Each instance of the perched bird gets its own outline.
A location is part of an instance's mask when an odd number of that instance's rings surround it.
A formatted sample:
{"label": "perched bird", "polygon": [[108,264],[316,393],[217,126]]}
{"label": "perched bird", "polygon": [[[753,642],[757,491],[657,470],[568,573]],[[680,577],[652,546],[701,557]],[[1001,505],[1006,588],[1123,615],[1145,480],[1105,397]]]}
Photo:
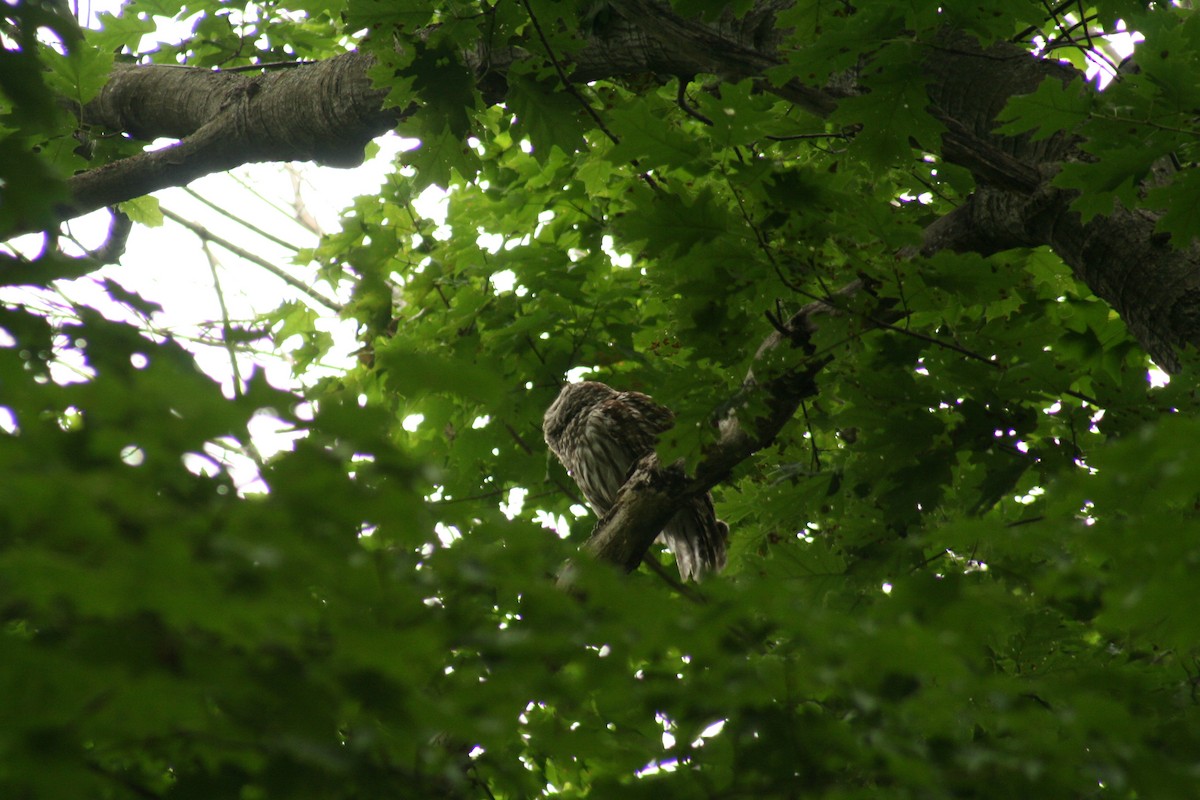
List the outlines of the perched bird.
{"label": "perched bird", "polygon": [[[544,415],[543,428],[546,443],[571,475],[596,514],[600,517],[611,508],[618,492],[629,476],[637,460],[653,450],[659,435],[673,426],[673,413],[640,392],[618,392],[600,381],[566,384]],[[698,579],[706,573],[718,571],[725,565],[728,524],[716,518],[710,493],[690,499],[666,525],[658,538],[673,551],[682,579]]]}

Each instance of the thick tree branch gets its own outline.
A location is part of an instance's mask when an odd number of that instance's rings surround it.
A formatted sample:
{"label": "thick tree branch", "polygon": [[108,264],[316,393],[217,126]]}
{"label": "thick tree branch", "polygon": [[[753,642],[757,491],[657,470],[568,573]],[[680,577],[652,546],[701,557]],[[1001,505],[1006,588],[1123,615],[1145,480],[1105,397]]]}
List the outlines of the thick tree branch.
{"label": "thick tree branch", "polygon": [[1177,349],[1200,345],[1200,243],[1169,243],[1156,232],[1158,214],[1143,210],[1131,211],[1120,207],[1085,224],[1070,207],[1078,194],[1053,187],[1050,182],[1063,163],[1088,157],[1078,150],[1078,138],[1069,130],[1035,142],[1030,136],[1010,137],[995,134],[996,118],[1011,96],[1031,92],[1047,77],[1067,84],[1079,74],[1061,63],[1031,58],[1022,48],[1001,42],[985,49],[960,32],[946,31],[931,46],[926,64],[931,110],[948,127],[942,143],[942,156],[973,171],[978,187],[965,204],[926,233],[926,250],[944,248],[988,254],[1018,247],[1049,246],[1097,296],[1109,303],[1148,353],[1169,372],[1178,368]]}
{"label": "thick tree branch", "polygon": [[201,176],[258,161],[310,160],[333,166],[348,167],[361,163],[365,144],[394,126],[401,115],[382,106],[386,92],[372,87],[366,73],[373,60],[369,55],[356,52],[293,69],[256,74],[149,65],[117,65],[105,89],[84,109],[83,122],[146,139],[180,138],[177,144],[117,161],[71,177],[67,184],[73,201],[59,211],[65,219],[173,186],[182,186]]}
{"label": "thick tree branch", "polygon": [[[161,137],[181,139],[177,145],[89,170],[68,180],[72,201],[59,210],[64,219],[243,164],[259,161],[311,160],[333,166],[357,166],[369,141],[391,129],[406,112],[382,108],[386,90],[372,87],[367,73],[375,60],[367,53],[353,52],[335,58],[284,70],[257,73],[208,70],[156,65],[117,65],[105,89],[84,108],[83,122],[149,140]],[[621,4],[616,20],[571,54],[568,78],[577,83],[618,76],[651,73],[682,75],[706,73],[739,80],[780,62],[772,50],[779,35],[773,28],[774,12],[785,3],[772,0],[741,19],[725,18],[715,25],[683,20],[667,11],[656,19],[679,35],[673,38],[645,20],[661,9],[654,3]],[[483,81],[501,77],[513,63],[532,57],[523,47],[482,48],[463,54],[464,65]],[[818,113],[828,113],[835,105],[819,91],[797,84],[773,90]]]}
{"label": "thick tree branch", "polygon": [[[1175,350],[1188,345],[1200,346],[1200,248],[1189,243],[1176,250],[1155,233],[1156,214],[1119,209],[1086,225],[1069,209],[1074,196],[1049,184],[1063,163],[1083,157],[1070,130],[1042,140],[996,135],[996,117],[1011,96],[1033,91],[1045,78],[1073,81],[1079,74],[1063,64],[1031,56],[1023,47],[1001,42],[983,49],[969,35],[948,29],[922,41],[930,113],[946,127],[940,141],[919,143],[922,148],[973,172],[978,191],[927,237],[926,246],[987,253],[1018,247],[1051,246],[1094,292],[1112,305],[1147,351],[1168,370],[1176,366]],[[70,179],[73,201],[62,211],[64,218],[252,161],[307,159],[343,166],[359,162],[365,142],[393,127],[401,113],[383,108],[384,90],[372,88],[366,73],[373,62],[368,54],[350,53],[335,59],[267,73],[220,73],[176,67],[121,65],[102,94],[85,109],[86,121],[137,135],[182,137],[178,145],[101,167]],[[827,115],[842,96],[866,91],[849,76],[837,86],[811,87],[793,81],[775,88],[758,77],[784,60],[776,49],[785,34],[775,26],[775,15],[786,1],[764,0],[738,19],[728,14],[712,21],[681,17],[660,0],[614,0],[612,20],[584,37],[562,68],[570,81],[581,82],[632,74],[688,75],[709,74],[728,80],[756,77],[760,88],[787,97],[812,114]],[[504,75],[511,64],[534,57],[538,43],[483,47],[462,54],[463,65],[503,96]]]}
{"label": "thick tree branch", "polygon": [[214,71],[184,67],[151,65],[117,65],[104,89],[83,109],[85,122],[150,140],[161,137],[184,139],[219,121],[231,149],[246,162],[258,160],[313,160],[335,166],[355,166],[362,161],[362,149],[372,139],[394,126],[400,114],[382,107],[387,90],[373,87],[366,71],[375,63],[369,53],[351,52],[323,61],[300,65],[292,69],[259,72]]}

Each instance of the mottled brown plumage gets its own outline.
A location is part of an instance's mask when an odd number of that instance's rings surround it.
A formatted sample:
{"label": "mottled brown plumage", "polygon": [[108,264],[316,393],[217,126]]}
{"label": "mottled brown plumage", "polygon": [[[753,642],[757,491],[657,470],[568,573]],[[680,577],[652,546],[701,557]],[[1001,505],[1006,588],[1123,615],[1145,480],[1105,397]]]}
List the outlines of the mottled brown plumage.
{"label": "mottled brown plumage", "polygon": [[[619,392],[600,382],[567,384],[544,414],[543,427],[546,443],[571,475],[597,515],[603,515],[611,506],[637,460],[654,449],[658,436],[673,426],[673,414],[646,395],[636,392]],[[728,525],[716,518],[710,494],[693,498],[671,519],[658,538],[673,551],[682,579],[697,579],[706,573],[720,570],[725,565]]]}

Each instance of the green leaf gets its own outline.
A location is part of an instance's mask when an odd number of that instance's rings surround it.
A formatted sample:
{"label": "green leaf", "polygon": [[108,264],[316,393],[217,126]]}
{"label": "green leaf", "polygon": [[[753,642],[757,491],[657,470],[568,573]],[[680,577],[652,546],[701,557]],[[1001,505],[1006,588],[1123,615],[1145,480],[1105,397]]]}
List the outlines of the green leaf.
{"label": "green leaf", "polygon": [[139,45],[143,36],[153,32],[156,26],[152,18],[148,15],[142,16],[130,13],[113,14],[108,12],[103,12],[97,15],[99,30],[89,30],[86,34],[87,41],[101,51],[112,53],[119,52],[123,46],[135,50]]}
{"label": "green leaf", "polygon": [[465,176],[474,174],[476,161],[474,154],[465,141],[448,130],[442,130],[422,140],[421,145],[415,149],[404,152],[401,157],[404,163],[415,168],[414,190],[419,191],[431,185],[436,185],[444,188],[452,184],[456,175]]}
{"label": "green leaf", "polygon": [[[629,3],[282,1],[248,10],[218,1],[133,0],[80,43],[60,3],[9,3],[0,58],[0,217],[5,230],[55,230],[68,198],[61,177],[83,191],[141,148],[125,131],[80,143],[69,107],[103,80],[106,53],[186,79],[185,65],[304,85],[310,63],[355,50],[372,57],[373,95],[307,84],[315,113],[339,115],[324,99],[382,101],[422,146],[373,179],[318,242],[296,240],[295,264],[314,270],[343,306],[336,314],[292,300],[259,319],[190,329],[131,271],[62,254],[92,240],[86,224],[9,242],[1,269],[0,326],[0,797],[9,797],[618,798],[1168,798],[1196,796],[1197,714],[1200,401],[1189,347],[1166,385],[1132,332],[1176,328],[1185,311],[1118,318],[1144,287],[1084,285],[1089,265],[1006,235],[986,176],[946,161],[937,113],[957,114],[1005,83],[942,74],[972,38],[994,48],[968,60],[1062,76],[1066,40],[1086,44],[1069,13],[1050,20],[1040,0],[984,0],[968,4],[682,2],[654,70],[629,70],[623,45],[653,23]],[[1197,230],[1194,127],[1200,15],[1173,5],[1104,0],[1086,12],[1093,43],[1120,20],[1143,35],[1132,70],[1103,89],[1051,82],[1011,104],[1002,134],[1020,159],[1033,135],[1080,148],[1045,164],[1093,215],[1122,202],[1184,259]],[[598,523],[574,481],[597,464],[621,481],[626,454],[591,425],[587,462],[570,475],[546,448],[543,415],[568,375],[647,393],[676,413],[658,455],[709,467],[713,512],[730,527],[726,568],[684,586],[662,542],[629,574],[579,551]],[[180,106],[150,92],[121,110],[168,131]],[[214,347],[221,368],[238,359],[241,385],[221,385],[200,371]],[[229,199],[224,210],[274,231],[275,212]],[[262,296],[234,270],[221,279],[224,297]],[[708,498],[698,486],[674,525],[686,529]],[[140,53],[142,34],[168,24],[176,39]],[[128,199],[130,216],[154,223],[153,200]],[[1150,168],[1170,153],[1178,170],[1159,182]],[[1072,221],[1058,219],[1054,241],[1070,245]],[[562,71],[580,80],[577,96],[556,83]]]}
{"label": "green leaf", "polygon": [[151,227],[161,227],[164,218],[157,198],[150,196],[143,196],[117,205],[118,209],[129,217],[133,222]]}
{"label": "green leaf", "polygon": [[1059,174],[1055,176],[1054,184],[1063,188],[1079,190],[1080,194],[1072,204],[1072,208],[1080,214],[1085,222],[1098,215],[1108,215],[1114,213],[1114,201],[1119,200],[1128,208],[1136,207],[1139,201],[1138,194],[1139,183],[1149,172],[1155,157],[1154,153],[1145,149],[1131,147],[1106,149],[1104,159],[1096,162],[1065,164]]}
{"label": "green leaf", "polygon": [[606,115],[613,132],[620,142],[612,148],[608,155],[610,161],[617,163],[637,161],[640,167],[672,166],[680,167],[692,164],[702,153],[701,147],[694,138],[673,125],[671,121],[653,113],[646,103],[638,103],[618,108]]}
{"label": "green leaf", "polygon": [[853,147],[870,163],[883,166],[909,161],[914,145],[930,151],[938,146],[943,127],[929,115],[924,72],[914,48],[894,44],[881,51],[871,73],[863,77],[871,91],[864,95],[847,98],[839,103],[833,119],[845,129],[858,129],[854,136]]}
{"label": "green leaf", "polygon": [[41,229],[50,226],[53,221],[52,210],[54,205],[67,199],[66,189],[61,178],[51,166],[32,149],[31,144],[14,135],[0,139],[0,196],[0,232],[21,228]]}
{"label": "green leaf", "polygon": [[389,379],[396,390],[407,396],[419,396],[427,392],[445,392],[482,403],[494,402],[503,390],[503,384],[494,373],[476,364],[448,356],[415,351],[399,343],[377,346],[376,353],[380,369],[389,373]]}
{"label": "green leaf", "polygon": [[1193,171],[1177,174],[1170,183],[1150,189],[1146,194],[1145,205],[1154,208],[1165,209],[1155,229],[1172,235],[1178,247],[1183,247],[1200,235],[1200,177]]}
{"label": "green leaf", "polygon": [[346,5],[346,22],[351,31],[364,28],[373,33],[384,36],[390,35],[392,29],[403,32],[414,32],[429,23],[436,8],[435,3],[410,0],[400,4],[392,3],[385,0],[349,0]]}
{"label": "green leaf", "polygon": [[567,153],[573,153],[583,141],[582,136],[586,128],[580,119],[583,112],[580,101],[569,92],[548,81],[542,81],[519,75],[510,75],[508,81],[509,88],[508,103],[517,117],[516,130],[527,132],[532,143],[534,155],[544,162],[548,156],[551,148],[556,147]]}
{"label": "green leaf", "polygon": [[630,216],[617,222],[626,242],[642,242],[650,253],[684,255],[700,245],[711,241],[721,233],[725,221],[712,193],[706,190],[694,197],[685,199],[670,195],[656,202],[648,212]]}
{"label": "green leaf", "polygon": [[81,46],[75,48],[64,57],[48,59],[52,77],[50,83],[51,87],[64,96],[69,98],[80,107],[96,96],[107,81],[108,75],[113,63],[113,54],[98,47]]}
{"label": "green leaf", "polygon": [[1034,93],[1012,97],[998,118],[1003,124],[996,129],[999,133],[1014,135],[1032,131],[1035,140],[1047,138],[1058,131],[1072,131],[1086,121],[1094,106],[1093,96],[1086,90],[1081,79],[1065,83],[1055,78],[1045,78]]}
{"label": "green leaf", "polygon": [[423,105],[422,116],[427,129],[444,131],[457,138],[465,138],[470,126],[470,111],[476,104],[473,79],[469,71],[458,60],[458,52],[448,47],[432,47],[420,46],[407,69],[413,79],[413,85]]}

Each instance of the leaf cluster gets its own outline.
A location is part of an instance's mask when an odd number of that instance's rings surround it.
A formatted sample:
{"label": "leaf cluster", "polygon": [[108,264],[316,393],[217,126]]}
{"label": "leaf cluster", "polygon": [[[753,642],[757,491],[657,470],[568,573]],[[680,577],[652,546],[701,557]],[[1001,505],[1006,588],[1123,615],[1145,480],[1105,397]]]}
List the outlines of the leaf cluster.
{"label": "leaf cluster", "polygon": [[[0,322],[0,581],[0,795],[11,796],[611,797],[1185,797],[1197,793],[1197,563],[1197,416],[1193,366],[1160,386],[1122,321],[1045,248],[913,256],[927,226],[962,204],[974,181],[936,155],[942,129],[923,103],[927,37],[949,23],[990,41],[1058,30],[1040,3],[978,3],[962,7],[796,3],[780,17],[787,57],[767,79],[819,83],[860,65],[863,41],[874,43],[862,93],[819,120],[751,81],[628,75],[566,86],[563,72],[585,36],[616,35],[621,9],[551,3],[350,3],[341,8],[269,5],[236,26],[227,6],[199,7],[194,38],[158,56],[228,64],[264,35],[267,51],[322,56],[363,35],[397,104],[414,105],[401,131],[420,140],[378,193],[357,199],[339,230],[303,257],[352,290],[343,314],[359,331],[358,365],[296,397],[255,379],[228,400],[180,348],[81,308],[70,323],[6,304]],[[762,341],[778,321],[814,299],[841,297],[804,350],[782,348],[753,367],[760,381],[814,358],[828,361],[792,424],[713,492],[732,533],[729,567],[697,587],[680,588],[648,569],[625,575],[577,555],[592,522],[570,480],[541,444],[541,415],[569,374],[648,392],[678,415],[660,453],[692,465],[703,458]],[[1183,109],[1193,108],[1194,15],[1108,2],[1082,12],[1110,25],[1120,13],[1146,33],[1146,69],[1102,94],[1050,83],[1009,105],[1009,133],[1084,137],[1095,160],[1065,168],[1062,183],[1082,190],[1081,211],[1170,205],[1163,229],[1183,239],[1197,234],[1187,178],[1144,194],[1132,189],[1160,155],[1189,153]],[[251,449],[246,425],[266,413],[295,428],[295,449],[253,467],[269,491],[247,493],[225,452]],[[299,368],[318,362],[333,345],[306,309],[288,305],[270,318],[278,342],[300,336]],[[520,45],[498,104],[461,54],[483,42],[495,52]],[[108,30],[139,30],[128,13],[177,15],[180,9],[139,3]],[[444,219],[415,202],[432,185],[444,190]],[[677,3],[680,13],[720,17],[713,3]],[[61,380],[64,363],[81,364],[79,380]],[[833,293],[854,280],[867,288],[852,296]]]}

